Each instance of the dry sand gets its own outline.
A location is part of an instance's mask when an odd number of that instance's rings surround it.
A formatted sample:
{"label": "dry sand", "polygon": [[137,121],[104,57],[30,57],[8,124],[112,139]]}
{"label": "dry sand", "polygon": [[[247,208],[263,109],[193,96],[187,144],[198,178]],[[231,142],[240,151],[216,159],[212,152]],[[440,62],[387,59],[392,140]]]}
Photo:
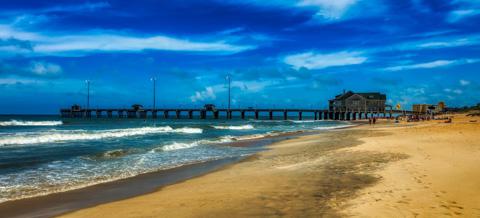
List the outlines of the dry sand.
{"label": "dry sand", "polygon": [[[455,216],[480,217],[480,211],[480,118],[468,118],[459,115],[450,125],[434,121],[411,124],[380,124],[375,127],[365,126],[334,131],[287,140],[271,145],[271,149],[260,153],[246,160],[209,174],[165,187],[153,193],[89,208],[64,215],[66,217],[237,217],[252,216],[327,217],[350,216],[373,217],[424,217]],[[476,124],[468,121],[475,119],[479,120]]]}

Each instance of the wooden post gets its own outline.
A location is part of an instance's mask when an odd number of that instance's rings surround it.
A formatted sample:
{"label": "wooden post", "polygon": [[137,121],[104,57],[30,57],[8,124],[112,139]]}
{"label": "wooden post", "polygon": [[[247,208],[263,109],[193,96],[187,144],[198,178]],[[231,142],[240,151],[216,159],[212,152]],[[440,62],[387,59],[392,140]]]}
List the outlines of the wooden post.
{"label": "wooden post", "polygon": [[269,113],[269,119],[272,120],[273,120],[273,111],[270,110]]}
{"label": "wooden post", "polygon": [[317,112],[318,111],[314,111],[314,120],[317,120],[318,119]]}
{"label": "wooden post", "polygon": [[87,118],[91,118],[91,110],[88,110],[87,108],[86,112],[86,116]]}
{"label": "wooden post", "polygon": [[181,111],[180,110],[176,110],[176,119],[180,119],[181,117]]}
{"label": "wooden post", "polygon": [[139,114],[141,118],[146,119],[147,112],[145,111],[139,111]]}
{"label": "wooden post", "polygon": [[298,119],[301,120],[302,120],[302,111],[299,111],[299,115]]}
{"label": "wooden post", "polygon": [[167,119],[169,118],[169,111],[165,110],[167,111],[164,111],[164,118]]}
{"label": "wooden post", "polygon": [[288,111],[286,110],[284,110],[284,120],[287,120],[288,118]]}
{"label": "wooden post", "polygon": [[245,112],[243,109],[241,112],[241,119],[245,119]]}
{"label": "wooden post", "polygon": [[194,111],[190,110],[188,112],[188,117],[189,119],[193,119],[193,112]]}
{"label": "wooden post", "polygon": [[255,110],[255,119],[259,119],[259,111],[257,110]]}

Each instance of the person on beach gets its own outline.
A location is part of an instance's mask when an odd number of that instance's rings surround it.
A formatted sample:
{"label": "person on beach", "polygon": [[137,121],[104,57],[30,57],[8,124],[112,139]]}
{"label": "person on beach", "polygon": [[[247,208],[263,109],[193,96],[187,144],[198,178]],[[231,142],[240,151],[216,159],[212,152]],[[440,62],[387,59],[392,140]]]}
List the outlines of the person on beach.
{"label": "person on beach", "polygon": [[373,120],[373,125],[375,125],[376,121],[376,117],[374,117]]}
{"label": "person on beach", "polygon": [[372,125],[372,118],[369,118],[369,125]]}

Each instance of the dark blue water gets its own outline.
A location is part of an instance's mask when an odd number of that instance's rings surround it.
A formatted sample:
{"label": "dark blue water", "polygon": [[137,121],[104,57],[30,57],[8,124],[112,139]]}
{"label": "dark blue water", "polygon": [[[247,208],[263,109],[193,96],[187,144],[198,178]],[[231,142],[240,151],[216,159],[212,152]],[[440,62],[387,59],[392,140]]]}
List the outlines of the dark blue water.
{"label": "dark blue water", "polygon": [[237,147],[227,146],[228,142],[250,139],[299,130],[329,129],[348,125],[344,123],[331,121],[287,121],[235,120],[161,120],[119,119],[62,120],[55,116],[0,116],[0,202],[64,191],[134,176],[139,174],[201,162],[250,155],[263,148],[253,146],[249,147]]}

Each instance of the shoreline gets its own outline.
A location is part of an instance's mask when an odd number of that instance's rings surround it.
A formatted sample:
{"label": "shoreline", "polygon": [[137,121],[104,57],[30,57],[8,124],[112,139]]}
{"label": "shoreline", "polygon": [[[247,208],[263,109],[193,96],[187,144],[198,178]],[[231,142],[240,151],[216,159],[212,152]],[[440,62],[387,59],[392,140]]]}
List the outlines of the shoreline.
{"label": "shoreline", "polygon": [[375,126],[362,125],[357,127],[330,131],[285,140],[269,145],[269,149],[258,153],[247,160],[236,163],[204,175],[166,186],[154,192],[127,199],[99,205],[65,214],[61,217],[116,217],[136,217],[195,217],[216,216],[243,217],[247,216],[334,217],[387,217],[404,216],[408,217],[469,216],[480,216],[480,172],[476,169],[480,161],[480,145],[476,144],[480,139],[479,124],[463,115],[457,115],[452,123],[447,124],[437,120],[414,123],[395,123],[383,119]]}
{"label": "shoreline", "polygon": [[[228,158],[224,159],[210,161],[186,165],[170,169],[163,170],[142,174],[132,177],[93,185],[82,188],[40,196],[9,201],[0,203],[0,214],[9,217],[49,217],[56,216],[73,211],[106,203],[129,198],[152,192],[164,186],[185,180],[217,170],[233,162],[242,160],[240,158]],[[22,210],[29,207],[28,211]],[[95,198],[91,197],[94,194]]]}
{"label": "shoreline", "polygon": [[[130,198],[154,192],[162,187],[207,174],[246,160],[256,155],[258,152],[245,157],[230,157],[202,162],[194,163],[168,169],[146,173],[127,178],[107,182],[62,192],[57,192],[44,195],[14,200],[4,202],[0,203],[0,214],[10,217],[47,217],[56,216],[89,207]],[[276,142],[311,134],[315,134],[322,131],[320,129],[315,131],[299,131],[279,133],[274,135],[269,135],[259,138],[255,138],[229,142],[217,145],[218,146],[235,146],[240,147],[247,146],[268,148],[267,146]],[[93,194],[100,196],[95,198],[89,198]],[[23,210],[28,204],[29,210],[27,211]]]}

